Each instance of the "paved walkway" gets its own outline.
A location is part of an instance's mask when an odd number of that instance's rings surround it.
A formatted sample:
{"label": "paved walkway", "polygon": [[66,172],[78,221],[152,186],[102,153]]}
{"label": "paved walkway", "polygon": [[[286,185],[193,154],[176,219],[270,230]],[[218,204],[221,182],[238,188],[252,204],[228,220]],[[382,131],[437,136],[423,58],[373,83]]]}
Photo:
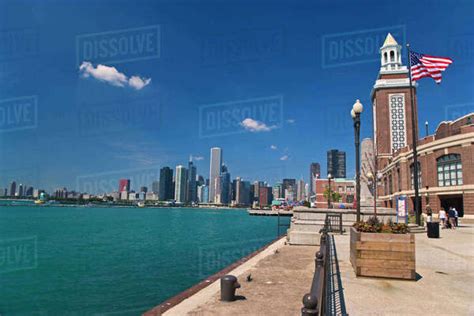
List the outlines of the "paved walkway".
{"label": "paved walkway", "polygon": [[416,234],[416,270],[420,278],[416,281],[403,281],[362,277],[356,278],[349,260],[349,239],[345,236],[335,236],[347,310],[350,315],[474,315],[474,225],[469,224],[456,230],[440,230],[441,239],[430,239],[424,234]]}
{"label": "paved walkway", "polygon": [[[405,281],[371,278],[356,278],[349,260],[349,235],[335,235],[336,246],[342,278],[347,312],[351,315],[474,315],[474,225],[467,225],[457,230],[441,230],[441,239],[428,239],[425,234],[416,234],[416,258],[417,272],[420,276],[419,281]],[[308,292],[314,271],[314,257],[317,247],[309,246],[291,246],[280,244],[277,254],[273,251],[248,269],[241,269],[237,275],[242,286],[236,293],[246,298],[229,303],[219,301],[219,286],[215,284],[213,292],[199,298],[195,297],[192,303],[186,301],[168,311],[164,315],[300,315],[302,294]],[[244,280],[249,273],[254,281],[248,282]]]}

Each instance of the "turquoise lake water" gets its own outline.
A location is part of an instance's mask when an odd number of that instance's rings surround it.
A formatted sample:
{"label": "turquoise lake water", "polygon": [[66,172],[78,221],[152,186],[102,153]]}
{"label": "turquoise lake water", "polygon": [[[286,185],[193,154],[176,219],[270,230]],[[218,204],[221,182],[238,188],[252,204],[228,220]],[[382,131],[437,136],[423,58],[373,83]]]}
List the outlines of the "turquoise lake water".
{"label": "turquoise lake water", "polygon": [[214,273],[276,238],[277,232],[277,217],[248,216],[245,210],[190,209],[182,208],[121,208],[0,206],[0,315],[138,315]]}

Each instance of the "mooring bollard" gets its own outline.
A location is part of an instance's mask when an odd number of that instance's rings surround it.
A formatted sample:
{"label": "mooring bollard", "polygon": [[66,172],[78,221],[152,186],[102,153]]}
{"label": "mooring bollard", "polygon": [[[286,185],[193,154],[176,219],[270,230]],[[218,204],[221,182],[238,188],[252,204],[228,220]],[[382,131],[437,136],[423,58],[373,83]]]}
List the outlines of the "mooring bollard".
{"label": "mooring bollard", "polygon": [[226,275],[221,278],[221,300],[230,302],[231,301],[235,301],[235,292],[237,288],[240,288],[240,284],[238,282],[236,277],[232,275]]}

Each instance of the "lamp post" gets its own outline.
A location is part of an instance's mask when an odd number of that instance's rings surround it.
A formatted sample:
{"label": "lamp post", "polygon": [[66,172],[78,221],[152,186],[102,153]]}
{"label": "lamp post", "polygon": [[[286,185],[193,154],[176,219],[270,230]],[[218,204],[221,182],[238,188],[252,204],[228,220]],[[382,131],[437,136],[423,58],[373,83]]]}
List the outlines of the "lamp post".
{"label": "lamp post", "polygon": [[425,136],[426,138],[429,134],[428,121],[425,121]]}
{"label": "lamp post", "polygon": [[328,174],[328,195],[327,199],[328,209],[332,208],[331,207],[331,194],[332,196],[331,187],[331,182],[332,176],[329,172]]}
{"label": "lamp post", "polygon": [[353,118],[354,126],[355,139],[356,171],[356,194],[357,204],[356,221],[359,222],[360,220],[360,116],[363,111],[363,105],[361,104],[359,99],[357,99],[352,108],[351,113],[351,117]]}

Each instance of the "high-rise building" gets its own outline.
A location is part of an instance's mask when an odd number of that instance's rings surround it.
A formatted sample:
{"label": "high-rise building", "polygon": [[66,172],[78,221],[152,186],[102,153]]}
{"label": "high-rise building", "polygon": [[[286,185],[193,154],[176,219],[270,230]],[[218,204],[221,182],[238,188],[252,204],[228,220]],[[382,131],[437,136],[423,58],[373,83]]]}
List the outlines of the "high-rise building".
{"label": "high-rise building", "polygon": [[187,190],[187,201],[191,203],[193,202],[197,202],[197,189],[196,178],[197,170],[192,161],[192,155],[188,164]]}
{"label": "high-rise building", "polygon": [[20,183],[18,190],[18,195],[19,197],[23,197],[24,193],[24,189],[23,184]]}
{"label": "high-rise building", "polygon": [[173,181],[173,170],[168,167],[164,167],[160,169],[159,191],[158,197],[159,196],[160,201],[166,201],[171,200],[175,197],[173,192],[174,188]]}
{"label": "high-rise building", "polygon": [[314,192],[315,179],[321,176],[320,164],[316,162],[314,162],[310,164],[310,168],[309,185],[309,190],[311,195],[314,195],[315,191]]}
{"label": "high-rise building", "polygon": [[148,188],[146,186],[142,186],[140,189],[140,193],[141,192],[147,193],[148,192]]}
{"label": "high-rise building", "polygon": [[209,199],[211,203],[214,203],[215,199],[215,197],[218,192],[216,192],[216,188],[218,185],[219,177],[221,172],[222,158],[222,149],[218,147],[213,147],[210,151],[210,174],[209,181],[210,179],[209,194]]}
{"label": "high-rise building", "polygon": [[186,203],[186,200],[187,178],[187,176],[188,171],[184,166],[180,165],[179,164],[176,168],[175,190],[175,198],[176,202]]}
{"label": "high-rise building", "polygon": [[119,182],[118,191],[120,192],[124,191],[129,192],[130,190],[130,179],[120,179]]}
{"label": "high-rise building", "polygon": [[[253,187],[250,183],[249,181],[243,181],[240,177],[236,177],[236,203],[239,205],[246,206],[251,204],[251,192],[250,188]],[[253,196],[252,194],[252,198],[253,200]]]}
{"label": "high-rise building", "polygon": [[219,178],[220,184],[219,182],[220,201],[218,201],[222,204],[229,204],[231,199],[231,182],[230,184],[231,177],[226,166],[222,164],[221,173],[221,174]]}
{"label": "high-rise building", "polygon": [[297,195],[296,197],[298,201],[301,201],[305,199],[305,184],[303,180],[301,178],[297,183]]}
{"label": "high-rise building", "polygon": [[265,186],[265,183],[262,181],[254,181],[253,185],[254,201],[259,201],[260,197],[260,188]]}
{"label": "high-rise building", "polygon": [[[294,193],[295,193],[296,189],[296,180],[294,179],[283,179],[283,186],[282,190],[284,194],[284,198],[290,200],[292,200],[296,197]],[[287,192],[292,194],[291,197],[287,196]]]}
{"label": "high-rise building", "polygon": [[273,186],[272,190],[272,194],[274,199],[284,198],[284,193],[282,187],[282,183],[277,183]]}
{"label": "high-rise building", "polygon": [[259,187],[259,203],[260,207],[262,207],[269,206],[272,202],[273,199],[272,194],[272,189],[271,187],[263,186],[261,187]]}
{"label": "high-rise building", "polygon": [[159,181],[153,181],[152,184],[152,192],[158,194],[159,192]]}
{"label": "high-rise building", "polygon": [[10,196],[14,197],[16,194],[16,182],[14,181],[12,181],[10,185]]}
{"label": "high-rise building", "polygon": [[197,185],[202,185],[206,184],[206,182],[203,176],[202,175],[198,175],[197,178]]}
{"label": "high-rise building", "polygon": [[340,151],[336,149],[332,149],[327,152],[327,170],[329,175],[330,173],[333,178],[345,178],[346,176],[346,154],[344,151]]}
{"label": "high-rise building", "polygon": [[29,186],[25,191],[25,196],[30,197],[34,196],[33,195],[33,192],[34,190],[32,186]]}
{"label": "high-rise building", "polygon": [[204,184],[197,186],[197,190],[198,202],[201,203],[208,203],[208,197],[209,193],[208,186]]}

